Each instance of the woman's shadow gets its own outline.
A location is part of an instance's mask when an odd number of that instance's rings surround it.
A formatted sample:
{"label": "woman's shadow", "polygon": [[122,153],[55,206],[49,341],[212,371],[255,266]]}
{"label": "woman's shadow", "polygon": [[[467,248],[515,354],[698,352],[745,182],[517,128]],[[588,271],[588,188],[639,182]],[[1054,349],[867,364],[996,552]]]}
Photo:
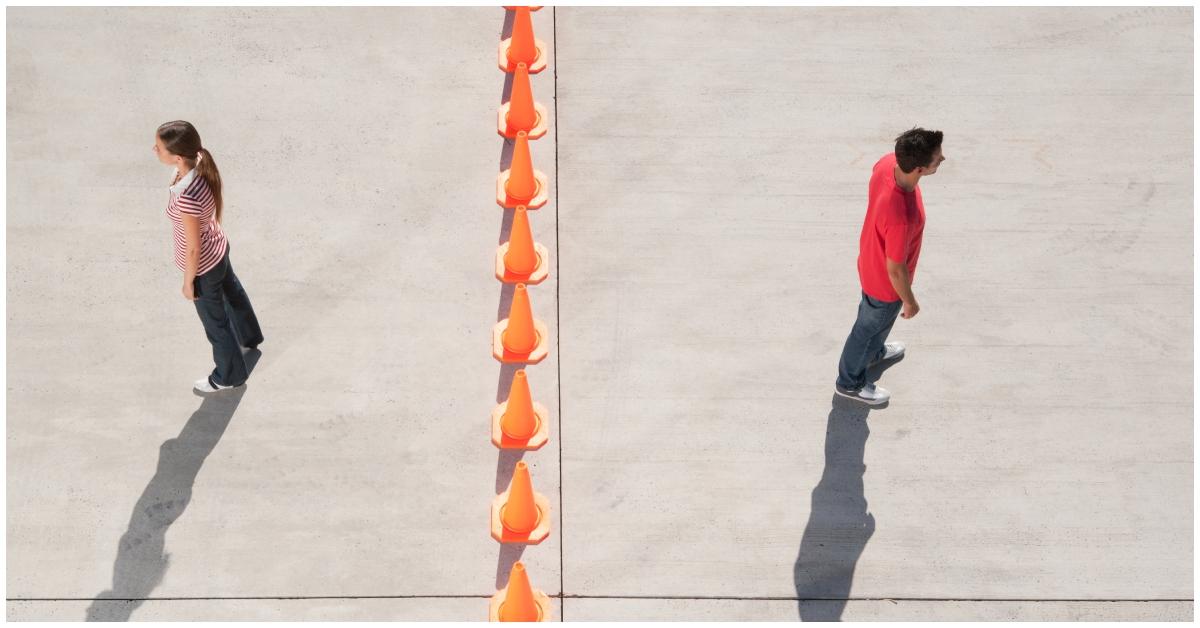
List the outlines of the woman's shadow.
{"label": "woman's shadow", "polygon": [[[86,621],[128,621],[132,613],[161,582],[169,563],[169,554],[164,552],[165,535],[169,527],[183,512],[190,501],[193,485],[203,463],[222,437],[246,390],[246,385],[204,397],[200,407],[191,415],[178,436],[162,443],[156,472],[136,503],[127,530],[120,540],[113,570],[113,587],[100,593],[87,610]],[[252,369],[261,354],[255,349],[245,355],[248,369]]]}
{"label": "woman's shadow", "polygon": [[[804,532],[794,570],[794,579],[801,621],[840,621],[849,594],[857,561],[875,530],[875,518],[868,512],[863,485],[865,444],[869,436],[867,419],[871,409],[885,408],[886,404],[874,407],[834,395],[827,423],[824,454],[825,464],[822,477],[812,494],[810,518]],[[876,382],[885,370],[901,360],[897,360],[874,367],[868,373],[868,382]]]}

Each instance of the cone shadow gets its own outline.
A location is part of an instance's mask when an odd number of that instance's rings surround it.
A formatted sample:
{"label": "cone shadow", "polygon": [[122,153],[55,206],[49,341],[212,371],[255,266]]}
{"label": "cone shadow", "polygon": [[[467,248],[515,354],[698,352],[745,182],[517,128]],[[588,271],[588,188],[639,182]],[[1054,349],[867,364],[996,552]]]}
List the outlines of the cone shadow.
{"label": "cone shadow", "polygon": [[501,544],[498,558],[495,584],[497,590],[507,586],[512,567],[516,562],[520,560],[526,547],[524,544]]}
{"label": "cone shadow", "polygon": [[497,245],[502,244],[509,241],[511,234],[515,213],[515,209],[504,209],[500,236]]}
{"label": "cone shadow", "polygon": [[501,294],[497,312],[496,322],[508,318],[515,290],[515,284],[502,284]]}
{"label": "cone shadow", "polygon": [[504,449],[499,451],[497,466],[495,488],[495,493],[499,494],[508,489],[514,474],[516,464],[521,461],[525,453],[525,450]]}
{"label": "cone shadow", "polygon": [[515,140],[510,140],[502,137],[503,144],[499,164],[499,169],[498,173],[507,170],[511,167],[513,153],[515,146]]}
{"label": "cone shadow", "polygon": [[515,18],[515,12],[513,11],[505,10],[505,17],[502,28],[500,39],[501,41],[511,37]]}
{"label": "cone shadow", "polygon": [[498,404],[507,400],[516,371],[525,367],[527,365],[512,363],[501,364],[496,395],[496,403]]}
{"label": "cone shadow", "polygon": [[510,102],[511,98],[512,86],[515,79],[514,74],[506,73],[503,75],[505,76],[502,88],[502,94],[500,103],[502,104]]}

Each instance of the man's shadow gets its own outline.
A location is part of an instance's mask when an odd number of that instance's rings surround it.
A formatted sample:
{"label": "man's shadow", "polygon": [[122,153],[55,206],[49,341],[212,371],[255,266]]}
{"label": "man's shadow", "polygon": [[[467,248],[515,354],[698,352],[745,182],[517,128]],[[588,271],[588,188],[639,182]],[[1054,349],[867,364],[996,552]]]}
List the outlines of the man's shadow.
{"label": "man's shadow", "polygon": [[[824,452],[825,464],[822,477],[812,494],[810,517],[802,538],[794,569],[794,579],[801,621],[839,621],[849,595],[857,561],[875,530],[875,518],[868,512],[863,485],[865,444],[869,436],[867,418],[872,409],[886,408],[887,404],[872,406],[834,395],[828,417]],[[894,360],[869,369],[867,381],[875,383],[886,369],[901,361]]]}
{"label": "man's shadow", "polygon": [[[120,540],[113,570],[113,587],[100,593],[87,610],[86,621],[128,621],[132,613],[161,582],[169,563],[169,554],[164,552],[165,535],[169,527],[185,510],[190,500],[194,483],[202,464],[218,443],[230,422],[246,390],[246,385],[204,396],[201,405],[191,416],[177,436],[162,443],[156,472],[136,503],[127,530]],[[245,354],[248,369],[252,370],[261,355],[256,349]]]}

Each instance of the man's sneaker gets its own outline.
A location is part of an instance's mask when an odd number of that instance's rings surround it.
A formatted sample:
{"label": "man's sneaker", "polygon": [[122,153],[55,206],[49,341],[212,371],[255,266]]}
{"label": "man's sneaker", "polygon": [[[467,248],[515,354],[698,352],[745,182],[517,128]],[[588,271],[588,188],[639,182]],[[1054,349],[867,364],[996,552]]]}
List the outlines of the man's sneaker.
{"label": "man's sneaker", "polygon": [[904,355],[905,345],[901,342],[897,341],[895,342],[888,342],[884,344],[885,354],[881,358],[873,361],[868,364],[868,368],[884,362],[896,359]]}
{"label": "man's sneaker", "polygon": [[233,386],[215,384],[210,376],[194,382],[194,389],[199,392],[204,393],[211,393],[233,388]]}
{"label": "man's sneaker", "polygon": [[872,384],[868,384],[859,390],[846,389],[840,386],[835,384],[835,390],[838,395],[845,397],[871,405],[880,405],[887,402],[890,398],[890,392],[883,388]]}

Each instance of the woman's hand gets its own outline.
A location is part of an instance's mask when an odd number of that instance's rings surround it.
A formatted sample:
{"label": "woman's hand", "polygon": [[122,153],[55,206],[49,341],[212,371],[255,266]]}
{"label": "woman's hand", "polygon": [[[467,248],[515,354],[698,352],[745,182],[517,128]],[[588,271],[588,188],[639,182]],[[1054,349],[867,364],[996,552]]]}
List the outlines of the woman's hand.
{"label": "woman's hand", "polygon": [[197,300],[194,294],[194,288],[192,282],[184,282],[182,289],[182,293],[184,298],[190,301],[194,301]]}

